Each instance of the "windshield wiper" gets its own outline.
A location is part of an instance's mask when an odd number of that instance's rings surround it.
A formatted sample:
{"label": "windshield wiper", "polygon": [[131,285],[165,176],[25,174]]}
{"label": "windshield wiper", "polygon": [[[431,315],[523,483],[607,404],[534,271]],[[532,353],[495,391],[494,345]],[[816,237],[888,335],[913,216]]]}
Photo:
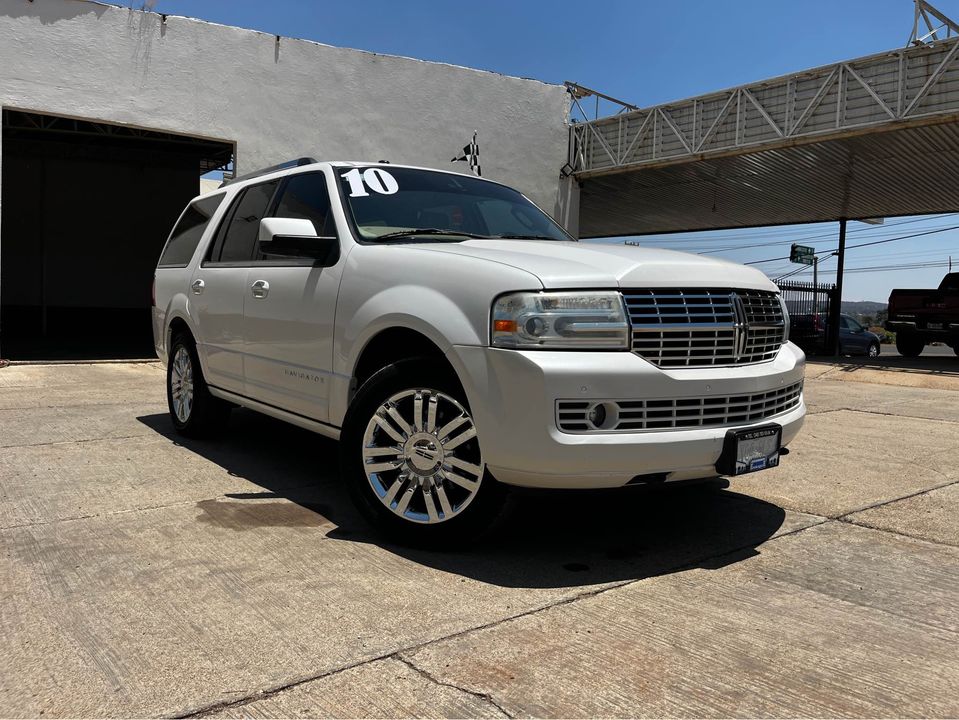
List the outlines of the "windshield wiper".
{"label": "windshield wiper", "polygon": [[507,239],[530,240],[542,240],[557,241],[561,239],[543,235],[528,235],[506,234],[489,236],[492,239]]}
{"label": "windshield wiper", "polygon": [[393,239],[412,237],[423,235],[446,235],[458,237],[464,237],[476,239],[488,239],[490,236],[436,228],[426,228],[424,229],[413,229],[388,233],[374,238],[375,241]]}

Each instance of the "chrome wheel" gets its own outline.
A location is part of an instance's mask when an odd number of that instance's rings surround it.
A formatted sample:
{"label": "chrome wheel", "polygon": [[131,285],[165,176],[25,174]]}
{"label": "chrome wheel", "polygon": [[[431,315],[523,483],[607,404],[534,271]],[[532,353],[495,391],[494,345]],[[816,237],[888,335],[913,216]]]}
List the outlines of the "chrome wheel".
{"label": "chrome wheel", "polygon": [[878,345],[873,344],[869,346],[868,352],[868,356],[872,358],[878,357],[880,354],[880,349]]}
{"label": "chrome wheel", "polygon": [[186,423],[189,419],[192,411],[194,399],[193,372],[191,357],[187,349],[181,345],[176,351],[172,363],[170,378],[172,405],[177,418],[182,423]]}
{"label": "chrome wheel", "polygon": [[446,394],[432,389],[408,389],[393,395],[376,410],[366,427],[362,449],[364,470],[371,487],[385,507],[405,520],[426,524],[442,523],[461,513],[475,497],[481,485],[485,469],[471,415],[457,400]]}

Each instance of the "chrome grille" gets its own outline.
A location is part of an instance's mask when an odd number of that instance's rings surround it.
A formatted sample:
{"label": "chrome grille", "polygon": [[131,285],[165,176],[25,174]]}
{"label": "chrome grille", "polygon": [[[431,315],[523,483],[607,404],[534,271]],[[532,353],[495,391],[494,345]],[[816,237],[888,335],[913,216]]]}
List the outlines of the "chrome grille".
{"label": "chrome grille", "polygon": [[632,351],[659,367],[688,367],[737,365],[769,361],[775,357],[784,340],[785,324],[781,306],[776,293],[767,291],[702,288],[681,289],[624,290],[624,297],[630,318],[632,334]]}
{"label": "chrome grille", "polygon": [[[607,432],[621,432],[645,430],[708,427],[745,424],[776,416],[797,407],[800,402],[803,382],[764,392],[744,395],[691,398],[599,401],[559,400],[556,405],[557,425],[561,431],[568,433]],[[608,422],[597,428],[589,419],[590,411],[598,405],[604,405]]]}

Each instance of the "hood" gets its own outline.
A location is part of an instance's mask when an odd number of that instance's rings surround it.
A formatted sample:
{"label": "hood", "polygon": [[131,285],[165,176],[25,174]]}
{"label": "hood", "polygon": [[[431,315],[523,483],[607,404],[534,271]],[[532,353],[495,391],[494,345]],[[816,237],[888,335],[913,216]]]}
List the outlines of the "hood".
{"label": "hood", "polygon": [[412,246],[425,250],[485,259],[524,270],[538,277],[546,288],[663,287],[729,287],[777,291],[776,286],[759,270],[728,261],[664,249],[601,243],[515,240],[478,240],[455,243],[417,243]]}

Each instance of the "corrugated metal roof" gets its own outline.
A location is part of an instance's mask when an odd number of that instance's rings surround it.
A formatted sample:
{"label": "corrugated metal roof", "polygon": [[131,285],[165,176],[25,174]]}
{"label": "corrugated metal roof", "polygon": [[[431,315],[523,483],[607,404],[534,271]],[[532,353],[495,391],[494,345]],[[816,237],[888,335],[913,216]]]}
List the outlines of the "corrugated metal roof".
{"label": "corrugated metal roof", "polygon": [[959,211],[959,119],[953,122],[744,154],[584,179],[580,199],[580,236],[592,237],[755,226],[945,212]]}

